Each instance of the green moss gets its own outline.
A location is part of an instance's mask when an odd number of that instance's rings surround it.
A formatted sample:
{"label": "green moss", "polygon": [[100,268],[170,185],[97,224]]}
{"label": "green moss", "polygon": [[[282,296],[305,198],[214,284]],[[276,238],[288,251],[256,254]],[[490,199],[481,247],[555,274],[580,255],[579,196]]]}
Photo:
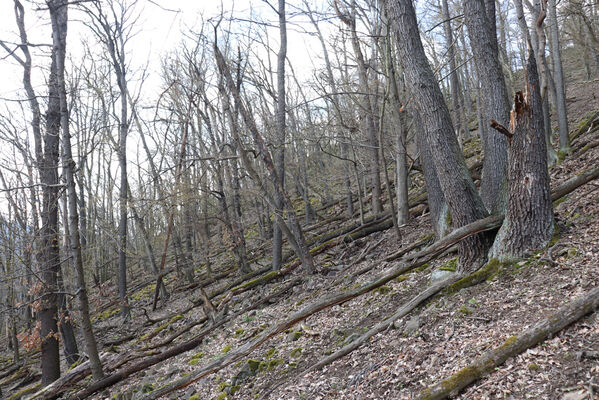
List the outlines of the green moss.
{"label": "green moss", "polygon": [[452,218],[451,211],[448,210],[445,217],[445,223],[447,228],[450,228],[452,225]]}
{"label": "green moss", "polygon": [[476,272],[461,279],[449,286],[445,291],[448,294],[453,294],[465,288],[473,286],[486,280],[489,280],[496,276],[502,269],[511,264],[502,262],[494,258]]}
{"label": "green moss", "polygon": [[269,359],[273,357],[277,352],[276,348],[272,347],[265,353],[265,358]]}
{"label": "green moss", "polygon": [[226,382],[227,381],[222,381],[224,382],[220,382],[218,386],[219,391],[222,392],[228,387],[231,385]]}
{"label": "green moss", "polygon": [[279,365],[283,364],[284,362],[284,360],[279,358],[278,359],[274,359],[270,360],[266,363],[267,367],[267,371],[268,369],[269,371],[274,369]]}
{"label": "green moss", "polygon": [[136,292],[131,295],[132,300],[137,301],[139,301],[145,298],[150,298],[154,293],[156,288],[156,284],[154,283],[149,285],[142,288]]}
{"label": "green moss", "polygon": [[254,375],[261,371],[261,364],[263,364],[263,362],[256,360],[251,359],[247,361],[250,372]]}
{"label": "green moss", "polygon": [[195,394],[188,398],[188,400],[200,400],[200,399],[199,395]]}
{"label": "green moss", "polygon": [[419,237],[418,236],[417,242],[422,241],[427,241],[434,238],[434,233],[430,233],[428,234],[424,234]]}
{"label": "green moss", "polygon": [[540,366],[539,365],[535,363],[532,363],[527,366],[528,370],[533,371],[538,371],[540,370]]}
{"label": "green moss", "polygon": [[389,287],[391,286],[384,285],[376,289],[376,292],[380,294],[387,294],[393,291],[393,288]]}
{"label": "green moss", "polygon": [[200,362],[204,355],[202,352],[201,352],[192,356],[191,360],[189,362],[190,365],[196,365]]}
{"label": "green moss", "polygon": [[243,283],[231,289],[232,292],[249,289],[259,285],[262,283],[267,282],[279,276],[281,272],[279,271],[271,271],[259,277],[249,281]]}
{"label": "green moss", "polygon": [[409,277],[405,275],[400,275],[400,276],[396,278],[396,282],[400,283],[405,281],[409,279]]}
{"label": "green moss", "polygon": [[407,272],[409,274],[413,273],[417,273],[422,272],[426,270],[430,267],[430,265],[429,263],[425,263],[419,267],[413,269]]}
{"label": "green moss", "polygon": [[110,318],[115,315],[119,314],[120,310],[118,307],[110,307],[104,311],[92,317],[92,322],[99,322],[104,321]]}
{"label": "green moss", "polygon": [[303,348],[300,347],[293,349],[290,354],[290,357],[293,358],[297,358],[302,355],[301,354],[303,350]]}
{"label": "green moss", "polygon": [[443,264],[438,268],[440,269],[438,270],[455,272],[457,268],[458,264],[458,258],[456,257],[449,260]]}
{"label": "green moss", "polygon": [[219,400],[225,400],[227,397],[227,393],[220,393],[217,397],[216,399]]}
{"label": "green moss", "polygon": [[226,345],[221,351],[221,353],[225,354],[229,352],[232,348],[232,346],[230,345]]}
{"label": "green moss", "polygon": [[184,317],[180,314],[179,314],[172,317],[165,323],[159,326],[153,331],[147,334],[142,336],[139,340],[144,341],[154,337],[162,331],[168,328],[169,326],[183,318]]}
{"label": "green moss", "polygon": [[76,367],[80,365],[83,361],[83,359],[82,357],[80,358],[72,364],[69,367],[67,371],[71,371],[72,370]]}
{"label": "green moss", "polygon": [[458,307],[458,312],[459,312],[464,315],[468,315],[472,314],[473,310],[468,307],[469,306],[463,305],[459,308]]}
{"label": "green moss", "polygon": [[16,400],[20,399],[26,395],[30,393],[33,393],[38,391],[41,387],[41,383],[35,384],[37,385],[27,387],[13,394],[7,398],[5,399],[8,400]]}
{"label": "green moss", "polygon": [[245,333],[244,329],[240,328],[236,330],[234,334],[234,337],[237,338],[241,336]]}
{"label": "green moss", "polygon": [[302,332],[300,331],[296,331],[292,333],[291,338],[293,341],[297,341],[302,336]]}
{"label": "green moss", "polygon": [[297,367],[297,363],[295,362],[290,362],[285,369],[283,369],[282,373],[286,373],[293,369]]}
{"label": "green moss", "polygon": [[143,393],[149,393],[154,391],[155,390],[154,387],[155,386],[150,383],[146,383],[142,386],[141,391]]}
{"label": "green moss", "polygon": [[565,201],[568,197],[568,195],[566,195],[558,199],[553,202],[553,206],[554,208],[556,207]]}
{"label": "green moss", "polygon": [[241,386],[239,385],[232,385],[229,389],[229,394],[233,395],[235,393],[241,389]]}

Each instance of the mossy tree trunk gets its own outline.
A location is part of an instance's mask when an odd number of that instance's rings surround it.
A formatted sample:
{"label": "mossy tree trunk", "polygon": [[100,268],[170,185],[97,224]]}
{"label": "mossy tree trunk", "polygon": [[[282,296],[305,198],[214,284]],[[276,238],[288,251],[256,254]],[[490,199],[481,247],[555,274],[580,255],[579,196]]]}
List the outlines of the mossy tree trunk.
{"label": "mossy tree trunk", "polygon": [[548,243],[552,235],[554,222],[546,154],[546,145],[544,134],[542,103],[536,64],[533,52],[529,50],[527,66],[527,85],[525,93],[516,92],[509,130],[493,120],[493,127],[508,137],[508,201],[505,219],[491,250],[491,256],[501,259],[506,259],[523,256],[529,249],[542,247]]}

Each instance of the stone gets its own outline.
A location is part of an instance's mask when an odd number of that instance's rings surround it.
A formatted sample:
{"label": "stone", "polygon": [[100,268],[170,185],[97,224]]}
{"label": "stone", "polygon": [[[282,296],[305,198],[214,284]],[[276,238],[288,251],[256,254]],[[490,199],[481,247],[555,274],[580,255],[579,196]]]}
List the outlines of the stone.
{"label": "stone", "polygon": [[192,387],[188,389],[185,394],[185,399],[189,399],[191,397],[195,394],[197,393],[196,389]]}
{"label": "stone", "polygon": [[455,272],[447,270],[436,270],[431,273],[431,277],[430,279],[432,284],[443,280],[450,276],[452,276]]}
{"label": "stone", "polygon": [[409,336],[413,334],[419,329],[420,325],[419,316],[417,315],[411,318],[405,325],[404,330],[404,334],[408,335]]}

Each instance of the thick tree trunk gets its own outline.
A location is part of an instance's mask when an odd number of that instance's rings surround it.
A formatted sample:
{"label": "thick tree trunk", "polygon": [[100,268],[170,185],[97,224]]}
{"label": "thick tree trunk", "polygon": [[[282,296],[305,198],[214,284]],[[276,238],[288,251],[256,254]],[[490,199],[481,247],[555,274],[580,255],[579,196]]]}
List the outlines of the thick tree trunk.
{"label": "thick tree trunk", "polygon": [[[507,126],[510,107],[508,101],[508,95],[503,73],[499,59],[499,53],[496,32],[495,7],[494,1],[486,0],[464,0],[464,15],[476,66],[478,79],[481,83],[484,100],[483,124],[488,124],[491,119],[496,120],[502,124]],[[486,207],[492,214],[504,212],[506,204],[506,178],[507,162],[506,141],[505,137],[489,133],[489,135],[481,135],[483,146],[484,158],[481,185],[481,196]]]}
{"label": "thick tree trunk", "polygon": [[[422,119],[425,137],[430,149],[441,188],[452,213],[452,222],[455,227],[461,227],[487,215],[485,207],[477,192],[464,159],[452,126],[450,114],[431,68],[427,60],[420,38],[415,12],[411,0],[387,0],[385,3],[390,21],[396,34],[407,87],[414,101],[415,107]],[[464,240],[459,246],[460,272],[466,272],[477,268],[486,258],[489,241],[485,234],[480,234]]]}
{"label": "thick tree trunk", "polygon": [[548,171],[546,165],[546,152],[542,114],[542,108],[537,69],[534,54],[530,50],[527,65],[527,85],[525,93],[516,92],[509,130],[494,121],[492,126],[509,139],[508,165],[508,187],[509,199],[504,222],[498,233],[490,253],[491,258],[507,259],[521,257],[529,250],[539,248],[547,244],[552,237],[554,222]]}

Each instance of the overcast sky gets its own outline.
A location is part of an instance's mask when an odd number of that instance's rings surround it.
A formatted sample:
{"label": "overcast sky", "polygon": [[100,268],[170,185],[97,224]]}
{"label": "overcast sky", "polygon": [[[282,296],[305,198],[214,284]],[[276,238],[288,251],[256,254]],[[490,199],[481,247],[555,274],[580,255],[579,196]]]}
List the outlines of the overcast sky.
{"label": "overcast sky", "polygon": [[[137,27],[137,33],[128,47],[133,70],[148,63],[150,75],[149,85],[154,86],[160,82],[158,75],[161,57],[179,46],[183,38],[183,34],[198,26],[202,21],[219,15],[222,7],[227,15],[233,11],[237,17],[249,19],[252,12],[259,15],[262,19],[277,23],[276,14],[261,0],[137,0],[140,17]],[[51,43],[48,11],[40,8],[45,4],[41,1],[21,0],[26,8],[26,24],[30,43],[37,45],[47,45]],[[7,58],[4,49],[0,49],[0,97],[5,100],[18,98],[18,92],[22,90],[21,68],[11,57]],[[289,56],[295,67],[305,73],[306,67],[311,67],[311,63],[306,55],[309,48],[318,43],[295,31],[291,25],[288,32],[289,40]],[[70,21],[67,45],[69,54],[76,60],[81,53],[81,40],[86,37],[90,38],[90,43],[94,43],[88,29],[80,22],[84,17],[78,12],[72,9],[69,15]],[[0,39],[11,44],[19,42],[14,14],[13,0],[0,0]],[[34,48],[34,68],[48,68],[49,60],[41,55],[42,51],[49,51],[48,47]],[[35,74],[33,84],[43,90],[45,86],[42,74]]]}

